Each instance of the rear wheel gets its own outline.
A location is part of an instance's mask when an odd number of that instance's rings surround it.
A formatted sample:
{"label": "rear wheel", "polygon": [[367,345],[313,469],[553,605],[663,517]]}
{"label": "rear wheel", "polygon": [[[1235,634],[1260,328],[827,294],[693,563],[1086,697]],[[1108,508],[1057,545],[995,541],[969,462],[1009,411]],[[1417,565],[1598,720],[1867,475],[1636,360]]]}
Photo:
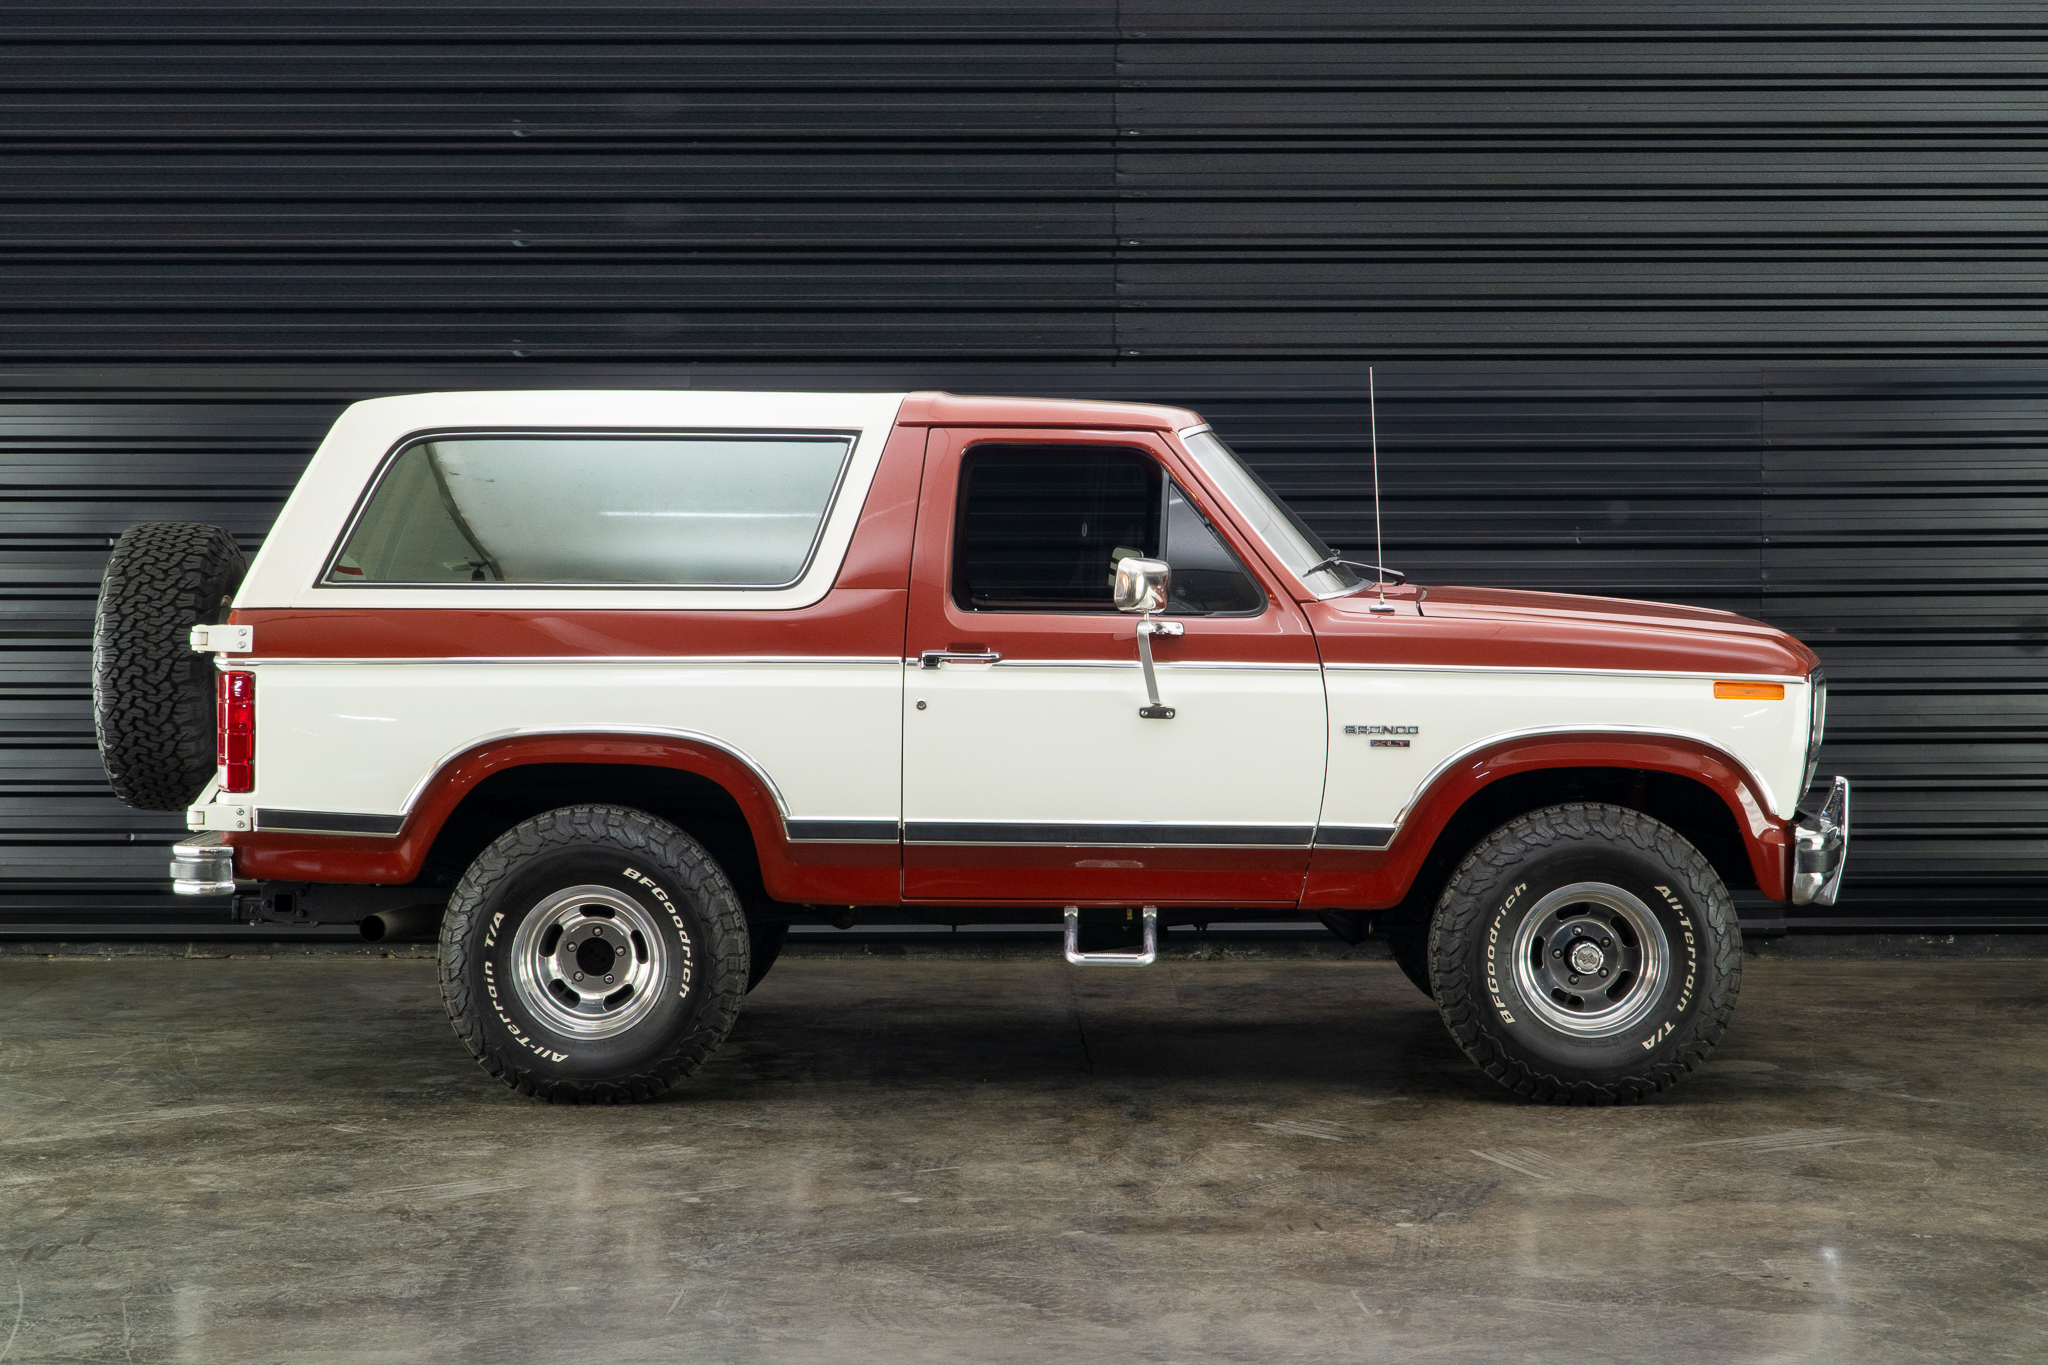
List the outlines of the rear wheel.
{"label": "rear wheel", "polygon": [[478,856],[450,899],[441,935],[441,987],[456,1031],[486,1070],[522,1093],[562,1102],[615,1103],[652,1098],[693,1072],[728,1034],[750,976],[747,921],[732,886],[701,844],[673,826],[639,811],[610,806],[578,806],[545,813],[518,824]]}
{"label": "rear wheel", "polygon": [[1675,830],[1643,814],[1608,805],[1572,804],[1534,812],[1504,825],[1474,849],[1450,880],[1437,909],[1430,940],[1431,977],[1444,1019],[1461,1047],[1489,1075],[1520,1095],[1553,1102],[1595,1104],[1635,1101],[1672,1086],[1705,1059],[1724,1031],[1740,986],[1740,933],[1728,892],[1707,860]]}

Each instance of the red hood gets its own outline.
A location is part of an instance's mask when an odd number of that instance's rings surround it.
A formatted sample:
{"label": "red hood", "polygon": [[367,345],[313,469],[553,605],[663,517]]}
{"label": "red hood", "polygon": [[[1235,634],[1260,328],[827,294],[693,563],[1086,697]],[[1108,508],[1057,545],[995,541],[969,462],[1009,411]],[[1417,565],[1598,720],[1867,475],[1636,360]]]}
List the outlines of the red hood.
{"label": "red hood", "polygon": [[1412,586],[1387,592],[1395,614],[1372,614],[1374,595],[1370,590],[1310,605],[1309,610],[1325,661],[1422,665],[1605,669],[1698,673],[1805,675],[1819,662],[1812,651],[1784,631],[1728,612],[1635,600],[1465,587],[1428,588],[1425,596]]}

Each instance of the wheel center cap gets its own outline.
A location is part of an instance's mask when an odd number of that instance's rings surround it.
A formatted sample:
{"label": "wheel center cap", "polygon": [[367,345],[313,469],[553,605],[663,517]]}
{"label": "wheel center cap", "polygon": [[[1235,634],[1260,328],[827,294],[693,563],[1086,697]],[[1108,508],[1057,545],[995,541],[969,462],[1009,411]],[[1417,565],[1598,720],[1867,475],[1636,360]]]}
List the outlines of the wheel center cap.
{"label": "wheel center cap", "polygon": [[582,971],[591,974],[602,974],[610,971],[619,954],[615,946],[595,934],[575,947],[575,960]]}
{"label": "wheel center cap", "polygon": [[1571,948],[1568,959],[1574,971],[1582,975],[1597,972],[1604,964],[1604,955],[1597,945],[1588,940],[1580,940]]}

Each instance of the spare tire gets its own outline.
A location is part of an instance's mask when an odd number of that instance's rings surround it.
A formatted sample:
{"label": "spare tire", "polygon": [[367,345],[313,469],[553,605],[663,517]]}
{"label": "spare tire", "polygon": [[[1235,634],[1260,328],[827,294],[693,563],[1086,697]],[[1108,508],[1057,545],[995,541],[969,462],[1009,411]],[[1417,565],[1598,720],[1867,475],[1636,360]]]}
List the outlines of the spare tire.
{"label": "spare tire", "polygon": [[247,565],[231,534],[211,525],[170,522],[138,525],[122,533],[113,548],[98,601],[93,630],[93,702],[97,741],[114,794],[133,808],[168,811],[186,808],[216,772],[214,657],[190,649],[190,627],[223,622]]}

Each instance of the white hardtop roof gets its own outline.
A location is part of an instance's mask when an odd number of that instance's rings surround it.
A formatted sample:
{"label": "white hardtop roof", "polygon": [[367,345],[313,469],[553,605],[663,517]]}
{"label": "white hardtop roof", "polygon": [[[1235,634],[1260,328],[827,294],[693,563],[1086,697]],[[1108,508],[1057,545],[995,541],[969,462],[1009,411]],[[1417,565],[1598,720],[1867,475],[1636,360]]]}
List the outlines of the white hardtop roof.
{"label": "white hardtop roof", "polygon": [[723,424],[861,427],[872,425],[877,414],[885,410],[891,422],[906,393],[842,393],[673,389],[529,389],[431,392],[366,399],[351,405],[340,419],[428,427],[462,424],[544,423],[548,426],[690,421]]}
{"label": "white hardtop roof", "polygon": [[[568,605],[589,609],[712,607],[780,608],[806,605],[822,596],[837,568],[905,394],[835,394],[677,390],[510,390],[411,394],[359,401],[343,411],[307,467],[237,594],[237,608],[302,606],[508,608]],[[852,457],[809,571],[797,586],[771,591],[738,590],[580,589],[564,594],[555,590],[504,588],[484,595],[465,588],[340,588],[319,582],[324,563],[366,489],[393,451],[424,433],[596,431],[838,431],[856,435]]]}

